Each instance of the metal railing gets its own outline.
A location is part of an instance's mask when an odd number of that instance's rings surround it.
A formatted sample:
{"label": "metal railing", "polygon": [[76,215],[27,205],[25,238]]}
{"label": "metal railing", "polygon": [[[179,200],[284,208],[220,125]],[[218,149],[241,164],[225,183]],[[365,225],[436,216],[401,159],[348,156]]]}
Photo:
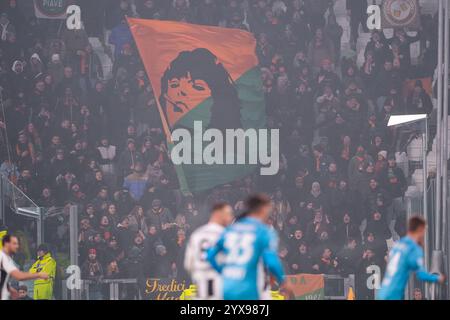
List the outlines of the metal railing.
{"label": "metal railing", "polygon": [[39,211],[39,206],[11,181],[4,175],[0,173],[0,196],[2,215],[4,221],[4,206],[7,206],[15,212],[17,212],[19,208],[23,211],[23,215],[27,215],[33,217],[37,215]]}
{"label": "metal railing", "polygon": [[37,220],[37,235],[36,240],[38,244],[45,242],[44,231],[44,220],[64,213],[64,207],[53,207],[47,208],[41,207],[37,204],[19,188],[10,180],[4,175],[0,173],[0,217],[4,224],[8,225],[6,214],[6,207],[8,207],[14,214]]}
{"label": "metal railing", "polygon": [[97,286],[100,285],[106,285],[107,291],[108,289],[108,294],[105,296],[110,298],[105,300],[120,300],[121,295],[120,286],[130,284],[136,284],[138,283],[137,279],[103,279],[97,282],[89,280],[80,280],[80,285],[78,289],[68,289],[67,282],[66,280],[62,280],[62,300],[90,300],[90,286],[93,285]]}
{"label": "metal railing", "polygon": [[[138,280],[130,278],[128,279],[103,279],[96,282],[89,280],[80,280],[80,284],[79,289],[68,289],[67,282],[66,280],[62,280],[62,300],[90,300],[90,286],[93,285],[97,286],[104,285],[102,288],[109,292],[103,296],[104,300],[120,300],[124,295],[121,290],[125,287],[122,285],[138,284]],[[324,275],[325,284],[324,291],[324,300],[346,300],[351,289],[355,292],[355,275],[351,275],[344,277],[337,275]],[[138,292],[138,300],[142,299],[140,292]]]}
{"label": "metal railing", "polygon": [[355,275],[352,274],[347,277],[343,277],[338,275],[324,275],[325,280],[324,293],[324,300],[346,300],[349,294],[350,288],[355,292]]}

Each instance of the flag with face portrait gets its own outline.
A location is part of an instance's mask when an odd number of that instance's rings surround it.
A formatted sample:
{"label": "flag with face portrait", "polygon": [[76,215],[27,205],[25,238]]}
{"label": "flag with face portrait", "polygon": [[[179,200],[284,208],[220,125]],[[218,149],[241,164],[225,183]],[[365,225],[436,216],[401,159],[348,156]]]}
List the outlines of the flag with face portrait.
{"label": "flag with face portrait", "polygon": [[[148,20],[129,18],[128,22],[152,86],[155,97],[159,102],[158,107],[164,130],[168,137],[177,128],[194,129],[194,121],[201,121],[204,130],[212,128],[224,131],[228,129],[259,129],[265,127],[265,109],[264,96],[256,52],[256,41],[252,34],[242,30],[196,25],[170,21]],[[215,186],[228,183],[249,174],[256,169],[256,165],[183,164],[177,168],[179,179],[184,184],[184,189],[193,192],[205,191]]]}

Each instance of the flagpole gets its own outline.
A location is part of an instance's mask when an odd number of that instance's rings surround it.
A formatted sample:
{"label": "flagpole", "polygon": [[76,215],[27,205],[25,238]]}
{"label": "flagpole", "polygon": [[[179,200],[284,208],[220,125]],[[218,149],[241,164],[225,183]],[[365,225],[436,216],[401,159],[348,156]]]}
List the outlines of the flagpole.
{"label": "flagpole", "polygon": [[[167,142],[171,144],[173,144],[173,141],[171,132],[169,128],[168,122],[166,118],[163,110],[160,104],[159,98],[157,98],[154,94],[159,114],[160,112],[160,117],[162,122],[163,130],[167,138]],[[150,78],[149,76],[150,85],[151,85],[153,89],[154,87],[152,83]]]}
{"label": "flagpole", "polygon": [[[443,141],[444,143],[443,133],[445,129],[445,134],[447,129],[443,128],[443,76],[443,70],[444,28],[444,11],[443,0],[439,0],[438,5],[438,50],[437,73],[437,127],[436,142],[437,146],[436,155],[436,175],[435,204],[436,206],[433,227],[433,233],[434,239],[432,255],[439,253],[442,248],[441,243],[442,237],[441,230],[443,230],[442,221],[442,184],[447,182],[443,181],[442,182],[444,157],[443,152]],[[439,298],[439,284],[431,284],[431,300],[435,300]]]}
{"label": "flagpole", "polygon": [[442,142],[443,138],[442,133],[443,133],[442,122],[443,117],[442,113],[443,91],[442,81],[443,69],[442,71],[443,63],[443,38],[444,34],[443,29],[444,25],[443,24],[443,0],[439,0],[438,15],[438,45],[437,86],[438,84],[437,93],[437,136],[436,134],[438,148],[436,154],[436,206],[434,232],[434,250],[440,250],[441,246],[441,216],[442,192],[441,194],[442,186]]}
{"label": "flagpole", "polygon": [[[168,122],[162,107],[159,99],[155,94],[154,88],[155,88],[154,84],[153,84],[150,76],[148,76],[149,81],[151,88],[152,86],[153,93],[162,124],[163,130],[166,137],[167,146],[169,150],[167,150],[168,156],[170,159],[170,150],[174,143],[173,144],[172,134],[170,130]],[[183,169],[181,165],[174,165],[177,175],[179,182],[181,192],[185,195],[190,194],[189,188],[187,182]],[[138,27],[138,25],[130,23],[129,17],[126,17],[127,22],[130,28],[130,29],[134,27]],[[138,46],[138,42],[135,38],[136,46]],[[134,39],[134,34],[132,31],[132,33]]]}
{"label": "flagpole", "polygon": [[[155,86],[153,84],[150,76],[148,76],[148,77],[150,84],[151,88],[152,86],[153,95],[155,98],[157,106],[160,116],[162,122],[163,130],[166,136],[167,140],[167,142],[173,143],[171,132],[169,128],[168,122],[166,118],[162,108],[160,104],[159,98],[155,96],[155,94],[154,90]],[[130,20],[127,15],[126,17],[125,17],[130,28],[137,27],[139,25],[130,23]],[[138,45],[138,41],[135,40],[136,44],[137,47]],[[134,38],[134,34],[132,33],[133,34],[133,38]]]}
{"label": "flagpole", "polygon": [[[160,117],[162,122],[163,128],[164,134],[165,132],[168,148],[169,150],[167,150],[169,158],[170,158],[170,147],[174,145],[171,132],[169,128],[168,122],[166,118],[163,110],[160,103],[159,99],[154,95],[159,113],[160,113]],[[182,166],[183,165],[174,165],[177,175],[182,193],[186,195],[190,194],[189,188],[186,179]],[[154,88],[153,84],[149,76],[149,81],[152,88]]]}
{"label": "flagpole", "polygon": [[[450,8],[449,4],[449,0],[445,1],[445,20],[444,27],[445,25],[444,36],[444,64],[443,107],[443,114],[444,118],[443,127],[444,125],[443,131],[444,135],[443,140],[443,152],[445,161],[443,165],[443,209],[443,239],[445,239],[443,243],[443,250],[447,255],[447,260],[449,255],[449,235],[448,230],[449,226],[448,207],[448,164],[448,123],[449,101],[449,54],[450,56],[449,47],[449,39],[450,35],[449,20],[449,12]],[[450,287],[447,283],[447,300],[450,295]]]}

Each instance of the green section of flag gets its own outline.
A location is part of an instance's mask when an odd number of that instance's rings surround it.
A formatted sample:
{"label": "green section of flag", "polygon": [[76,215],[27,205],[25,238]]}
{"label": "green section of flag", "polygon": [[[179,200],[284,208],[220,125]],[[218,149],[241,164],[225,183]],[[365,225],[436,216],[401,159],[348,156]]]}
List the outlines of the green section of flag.
{"label": "green section of flag", "polygon": [[[264,94],[262,87],[261,73],[259,67],[255,67],[244,74],[236,81],[236,85],[241,105],[241,121],[244,129],[253,128],[257,129],[265,127],[266,122],[266,118]],[[176,125],[187,128],[193,128],[194,121],[202,121],[204,127],[208,127],[211,115],[211,109],[213,102],[212,98],[209,98],[185,115]]]}
{"label": "green section of flag", "polygon": [[[200,164],[182,165],[175,166],[179,180],[182,193],[196,193],[208,190],[216,186],[231,182],[250,174],[259,166],[255,165],[234,165],[218,164],[212,165]],[[262,82],[259,68],[255,67],[244,74],[236,81],[236,85],[241,105],[241,121],[244,129],[254,128],[259,129],[265,128],[266,124],[266,113],[264,95],[262,88]],[[176,124],[186,128],[193,128],[194,121],[203,121],[203,128],[207,128],[210,120],[211,114],[212,99],[208,99],[191,111]]]}
{"label": "green section of flag", "polygon": [[[183,194],[187,194],[190,192],[186,179],[183,168],[181,165],[175,165],[175,170],[178,178],[180,189],[181,190]],[[171,142],[169,142],[167,143],[169,154],[171,153],[174,146],[175,145]]]}

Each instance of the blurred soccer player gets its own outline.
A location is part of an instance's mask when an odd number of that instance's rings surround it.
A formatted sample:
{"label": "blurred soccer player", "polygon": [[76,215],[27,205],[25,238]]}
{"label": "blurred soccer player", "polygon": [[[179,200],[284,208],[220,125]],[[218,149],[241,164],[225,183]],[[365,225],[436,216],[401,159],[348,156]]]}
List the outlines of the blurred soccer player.
{"label": "blurred soccer player", "polygon": [[[279,284],[284,284],[285,277],[282,266],[277,254],[278,238],[275,232],[266,225],[266,222],[269,217],[272,207],[270,199],[264,195],[255,195],[246,200],[246,212],[233,224],[227,228],[215,246],[208,251],[208,260],[214,268],[222,275],[223,287],[223,295],[225,300],[257,300],[264,297],[264,292],[267,292],[264,269],[266,268]],[[224,257],[223,262],[216,259],[219,253],[223,253]]]}
{"label": "blurred soccer player", "polygon": [[377,300],[400,300],[404,299],[404,292],[411,272],[415,272],[418,279],[428,282],[443,282],[445,278],[443,275],[433,274],[428,273],[424,268],[423,256],[424,256],[422,247],[424,239],[426,227],[426,222],[422,217],[411,217],[408,223],[408,231],[407,235],[398,241],[391,250],[389,254],[389,260],[384,278],[380,289],[377,295]]}
{"label": "blurred soccer player", "polygon": [[3,249],[0,252],[0,300],[9,300],[11,294],[16,297],[18,297],[18,294],[16,290],[9,286],[8,282],[10,276],[11,276],[18,281],[22,281],[38,279],[48,279],[48,275],[42,272],[34,273],[23,272],[18,269],[12,260],[11,255],[15,254],[18,250],[19,246],[19,242],[17,237],[10,235],[5,235],[2,240]]}
{"label": "blurred soccer player", "polygon": [[222,234],[226,226],[230,224],[234,219],[233,210],[227,203],[222,202],[215,205],[212,209],[210,220],[207,224],[194,231],[191,236],[186,249],[184,264],[186,271],[190,274],[193,281],[197,288],[196,299],[207,300],[215,300],[222,299],[221,278],[219,274],[214,270],[206,259],[208,249],[215,245]]}

